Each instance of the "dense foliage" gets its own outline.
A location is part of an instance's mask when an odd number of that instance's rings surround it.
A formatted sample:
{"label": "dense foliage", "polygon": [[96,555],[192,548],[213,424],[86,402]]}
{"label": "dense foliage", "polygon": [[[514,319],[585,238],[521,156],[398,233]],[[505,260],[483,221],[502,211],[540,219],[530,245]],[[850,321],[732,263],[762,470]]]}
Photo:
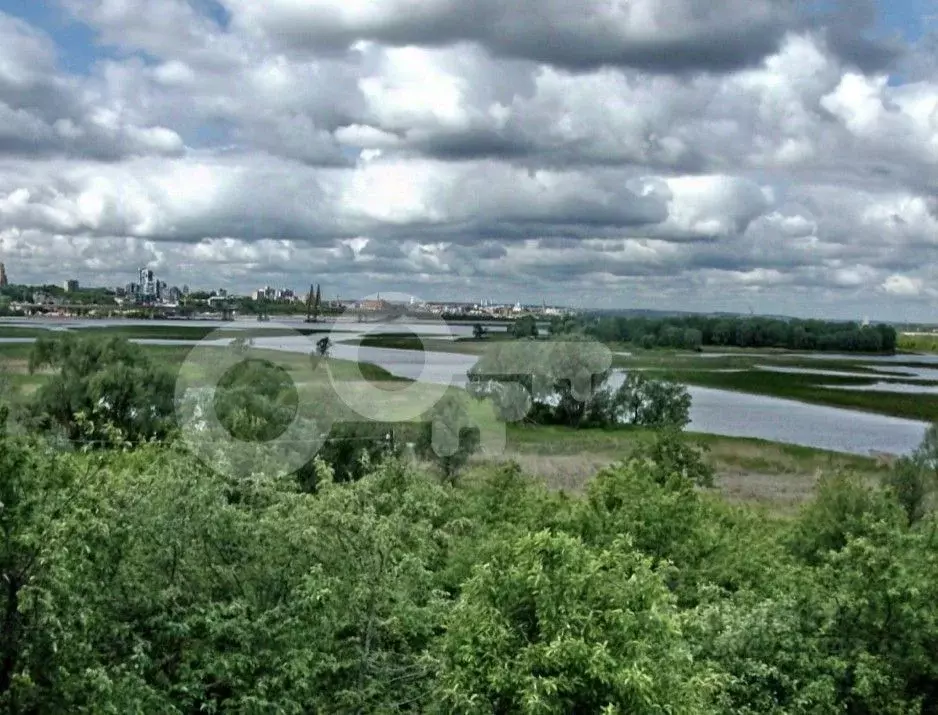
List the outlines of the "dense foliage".
{"label": "dense foliage", "polygon": [[508,331],[512,337],[518,339],[536,338],[540,335],[536,319],[530,315],[526,315],[513,321]]}
{"label": "dense foliage", "polygon": [[672,426],[683,427],[688,423],[691,400],[686,387],[672,382],[650,378],[638,372],[628,372],[619,388],[614,388],[609,384],[613,375],[610,352],[596,341],[572,337],[562,340],[497,343],[470,369],[468,389],[473,396],[494,401],[498,416],[505,421],[563,425],[575,427],[606,427],[624,424],[655,427]]}
{"label": "dense foliage", "polygon": [[630,343],[648,349],[658,347],[693,350],[706,346],[750,348],[775,348],[845,352],[894,352],[897,346],[897,333],[893,327],[886,325],[864,326],[857,323],[791,319],[787,320],[763,317],[719,317],[692,315],[678,317],[656,318],[598,315],[589,315],[578,318],[572,317],[556,318],[550,323],[551,334],[583,333],[601,341]]}
{"label": "dense foliage", "polygon": [[[18,715],[54,713],[525,713],[904,714],[938,712],[938,520],[928,501],[935,488],[935,428],[880,488],[842,473],[823,476],[814,499],[793,519],[779,520],[754,509],[731,506],[707,491],[714,478],[701,453],[673,426],[594,477],[580,496],[551,492],[512,463],[477,468],[458,481],[423,469],[401,454],[399,436],[374,424],[354,427],[335,446],[374,445],[355,454],[321,453],[308,468],[282,478],[232,476],[192,458],[178,442],[146,443],[115,439],[107,450],[57,451],[42,437],[0,432],[0,710]],[[284,376],[260,361],[248,361],[224,376],[219,410],[237,426],[243,413],[290,408]],[[66,394],[80,395],[111,354],[97,346],[42,346],[35,360],[59,364]],[[435,436],[461,461],[462,425],[452,414],[460,404],[444,399],[433,416],[449,428]],[[530,386],[551,390],[551,382],[537,379]]]}
{"label": "dense foliage", "polygon": [[[281,368],[267,360],[246,359],[233,366],[220,380],[214,396],[214,407],[219,420],[233,436],[240,440],[263,442],[271,440],[282,434],[296,414],[298,396],[290,376]],[[244,349],[241,344],[235,343],[232,349],[240,351]]]}
{"label": "dense foliage", "polygon": [[117,338],[95,340],[68,336],[38,339],[30,356],[29,367],[31,372],[48,368],[55,372],[38,390],[28,409],[28,421],[39,430],[60,430],[71,442],[95,445],[117,441],[133,444],[165,438],[174,426],[173,388],[174,374],[153,363],[139,346]]}
{"label": "dense foliage", "polygon": [[49,284],[38,286],[15,284],[0,287],[0,305],[4,301],[31,303],[40,294],[53,297],[71,305],[116,305],[114,291],[106,288],[83,288],[73,291],[67,291],[60,285]]}
{"label": "dense foliage", "polygon": [[305,493],[286,481],[250,480],[235,484],[169,446],[146,446],[134,452],[55,454],[40,442],[8,435],[0,439],[0,573],[7,596],[0,607],[0,707],[11,713],[77,712],[244,713],[372,712],[549,713],[934,713],[938,700],[938,526],[930,514],[911,525],[890,492],[866,487],[842,476],[823,482],[816,501],[792,522],[776,522],[701,494],[678,469],[661,471],[649,461],[655,449],[598,473],[581,499],[548,492],[509,464],[453,486],[393,459],[353,482],[335,483],[325,466],[315,493]]}

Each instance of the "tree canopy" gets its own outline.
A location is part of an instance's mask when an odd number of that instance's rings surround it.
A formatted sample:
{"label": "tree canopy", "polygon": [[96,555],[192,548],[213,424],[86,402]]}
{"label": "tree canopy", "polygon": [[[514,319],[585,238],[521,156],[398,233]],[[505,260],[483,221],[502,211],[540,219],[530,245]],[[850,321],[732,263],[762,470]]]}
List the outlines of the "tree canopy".
{"label": "tree canopy", "polygon": [[550,327],[551,334],[559,335],[580,332],[601,341],[630,343],[648,349],[659,347],[688,350],[696,350],[703,346],[753,348],[776,348],[846,352],[893,353],[897,345],[896,329],[886,324],[864,325],[853,322],[834,322],[817,320],[784,319],[755,316],[746,317],[693,315],[656,318],[587,314],[576,318],[553,318]]}
{"label": "tree canopy", "polygon": [[492,400],[501,419],[543,424],[558,424],[576,427],[601,427],[627,423],[639,426],[661,427],[669,425],[683,427],[688,423],[691,400],[686,387],[667,381],[653,379],[636,372],[629,372],[620,388],[614,389],[609,384],[613,374],[609,349],[595,341],[577,335],[545,341],[524,341],[497,343],[468,371],[469,390],[475,397]]}
{"label": "tree canopy", "polygon": [[101,339],[69,336],[37,339],[30,356],[28,369],[33,372],[47,368],[55,372],[38,390],[28,408],[29,418],[35,426],[43,430],[59,429],[73,442],[85,444],[109,443],[114,440],[132,444],[167,437],[174,425],[174,375],[168,370],[153,363],[140,347],[118,338]]}
{"label": "tree canopy", "polygon": [[[56,390],[38,397],[82,440],[82,410],[105,395],[109,408],[91,415],[120,434],[97,450],[62,450],[44,431],[0,430],[0,710],[17,715],[52,713],[521,713],[906,714],[938,712],[938,517],[934,508],[934,428],[917,453],[879,485],[845,471],[821,475],[812,501],[785,519],[718,498],[704,452],[672,424],[594,475],[579,495],[550,490],[515,463],[471,465],[464,480],[404,457],[398,433],[381,447],[342,450],[355,444],[376,445],[386,424],[357,425],[288,478],[231,474],[193,457],[172,434],[150,442],[132,410],[137,393],[103,379],[135,380],[155,369],[125,344],[64,342],[37,346],[32,367],[53,366]],[[288,405],[289,389],[280,371],[250,359],[225,375],[218,400],[233,400],[232,415]],[[524,378],[534,397],[563,391],[595,401],[594,383],[608,371],[600,350],[561,348],[551,373]],[[433,414],[448,428],[437,436],[446,456],[462,460],[461,403],[444,400]],[[647,389],[647,383],[633,379],[629,390]],[[510,369],[516,356],[506,355],[500,369]]]}

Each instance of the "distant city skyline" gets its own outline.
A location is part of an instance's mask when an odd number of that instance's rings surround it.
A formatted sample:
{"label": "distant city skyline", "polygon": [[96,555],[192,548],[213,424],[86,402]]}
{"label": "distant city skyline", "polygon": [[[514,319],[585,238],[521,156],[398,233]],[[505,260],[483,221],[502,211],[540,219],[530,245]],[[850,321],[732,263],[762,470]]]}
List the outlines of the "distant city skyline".
{"label": "distant city skyline", "polygon": [[[543,297],[536,299],[497,299],[468,296],[462,297],[449,295],[444,297],[418,296],[392,288],[356,295],[338,293],[331,295],[323,289],[322,298],[324,304],[332,303],[339,299],[344,306],[381,297],[381,293],[396,296],[392,303],[403,304],[419,302],[434,306],[442,305],[491,307],[509,309],[518,306],[535,311],[540,308],[579,312],[610,311],[666,312],[700,314],[725,314],[744,315],[754,313],[758,316],[792,318],[815,318],[864,324],[879,323],[938,325],[938,317],[917,319],[874,316],[868,313],[860,315],[834,315],[802,314],[780,310],[760,312],[754,311],[751,303],[746,309],[695,307],[677,307],[658,304],[642,305],[638,304],[613,306],[579,304],[550,301]],[[139,277],[142,272],[152,272],[153,284],[161,286],[160,296],[152,304],[176,304],[185,295],[193,292],[215,294],[224,298],[240,298],[257,299],[258,290],[265,288],[270,290],[271,300],[278,300],[277,296],[298,303],[297,313],[303,312],[300,306],[306,302],[308,286],[303,290],[279,288],[266,284],[252,290],[231,290],[225,287],[176,284],[164,280],[151,269],[138,269],[133,273]],[[105,289],[118,292],[119,297],[128,297],[128,289],[134,284],[114,285],[86,283],[75,280],[85,290]],[[50,285],[69,291],[65,284],[73,281],[43,280],[25,283],[34,287]],[[5,272],[5,264],[0,261],[0,273]]]}
{"label": "distant city skyline", "polygon": [[[551,306],[579,310],[616,310],[620,309],[676,311],[698,313],[728,313],[745,314],[754,309],[754,303],[728,300],[704,299],[690,302],[683,296],[669,296],[659,300],[653,296],[634,294],[634,302],[626,302],[623,295],[597,297],[582,292],[578,295],[571,295],[567,301],[550,300],[546,295],[538,295],[522,286],[515,295],[496,291],[492,297],[486,297],[479,287],[469,284],[464,291],[455,294],[450,285],[428,285],[423,293],[411,292],[390,281],[363,286],[357,291],[350,287],[344,290],[331,284],[326,273],[318,274],[324,301],[340,299],[344,301],[360,300],[383,292],[412,295],[419,300],[436,303],[475,304],[484,299],[499,305],[515,305],[538,306],[546,303]],[[292,291],[298,296],[305,296],[310,281],[288,274],[268,274],[258,280],[242,279],[236,286],[217,284],[199,284],[191,272],[179,272],[173,279],[174,271],[158,276],[167,288],[189,286],[191,291],[227,291],[233,295],[250,297],[255,291],[264,287]],[[813,318],[861,322],[938,323],[938,305],[935,311],[921,311],[917,317],[895,312],[880,314],[870,310],[838,312],[825,304],[816,311],[799,311],[795,303],[792,310],[786,310],[784,301],[774,308],[756,312],[761,315],[779,315],[798,318]],[[82,287],[115,289],[131,282],[126,276],[136,277],[140,267],[128,269],[127,273],[94,280],[96,274],[89,272],[76,279]],[[46,278],[25,282],[29,285],[62,285],[67,278]],[[12,284],[20,283],[14,274]],[[288,285],[285,281],[293,279],[294,285]],[[160,269],[153,267],[154,275]]]}

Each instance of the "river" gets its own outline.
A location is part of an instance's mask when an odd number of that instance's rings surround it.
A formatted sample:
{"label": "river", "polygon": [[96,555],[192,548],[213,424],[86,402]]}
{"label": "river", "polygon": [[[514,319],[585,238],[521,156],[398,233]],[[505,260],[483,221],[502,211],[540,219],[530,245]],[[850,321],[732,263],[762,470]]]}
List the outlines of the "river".
{"label": "river", "polygon": [[[690,386],[692,401],[690,431],[762,439],[848,453],[865,455],[871,453],[908,454],[920,443],[927,425],[921,422],[758,395]],[[364,333],[385,332],[409,332],[437,337],[472,335],[472,325],[447,326],[437,321],[421,322],[412,321],[381,324],[342,323],[321,325],[334,331],[332,355],[337,358],[375,363],[397,376],[440,384],[465,385],[467,371],[478,359],[474,356],[434,351],[422,352],[342,344],[339,340],[349,340]],[[306,337],[254,337],[254,345],[259,348],[310,353],[319,335]],[[239,328],[248,331],[284,326],[301,327],[301,322],[274,321],[261,325],[255,322],[174,321],[140,321],[136,324],[205,325],[228,329]],[[31,320],[16,321],[16,325],[74,327],[134,324],[130,321]],[[136,343],[194,345],[193,341],[141,339]],[[0,342],[29,342],[31,338],[6,338]],[[623,379],[620,371],[611,382],[615,385]],[[907,355],[906,360],[918,359]]]}

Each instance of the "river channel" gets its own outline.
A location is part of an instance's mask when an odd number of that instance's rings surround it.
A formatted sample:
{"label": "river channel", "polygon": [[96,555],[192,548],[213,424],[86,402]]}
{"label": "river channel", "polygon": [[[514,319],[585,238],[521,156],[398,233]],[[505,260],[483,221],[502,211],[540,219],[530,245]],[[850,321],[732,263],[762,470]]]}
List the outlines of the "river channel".
{"label": "river channel", "polygon": [[[748,437],[861,455],[873,453],[908,454],[921,442],[926,423],[863,412],[815,405],[765,396],[690,386],[692,399],[690,431],[730,436]],[[352,321],[320,326],[333,332],[332,357],[373,363],[398,376],[440,384],[464,385],[467,372],[478,359],[474,356],[436,351],[421,352],[343,344],[364,333],[398,332],[440,337],[460,337],[472,335],[472,325],[447,326],[435,321],[379,324],[359,324]],[[258,326],[257,322],[166,321],[42,320],[3,321],[26,327],[63,327],[72,328],[138,324],[143,325],[209,326],[252,331],[254,345],[259,348],[308,353],[312,351],[318,336],[261,337],[255,333],[266,328],[289,326],[295,328],[303,326],[300,321],[277,321]],[[194,341],[141,339],[137,343],[193,345]],[[1,342],[24,342],[29,338],[5,338]],[[621,371],[611,381],[614,386],[622,381]],[[504,330],[503,325],[490,328]]]}

